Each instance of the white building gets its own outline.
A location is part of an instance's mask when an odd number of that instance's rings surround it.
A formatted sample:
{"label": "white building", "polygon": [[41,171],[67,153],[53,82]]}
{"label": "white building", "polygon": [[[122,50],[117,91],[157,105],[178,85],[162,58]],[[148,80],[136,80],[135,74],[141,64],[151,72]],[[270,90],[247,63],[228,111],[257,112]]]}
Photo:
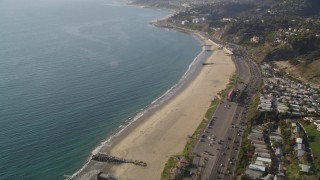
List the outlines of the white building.
{"label": "white building", "polygon": [[254,164],[250,164],[249,167],[249,169],[257,171],[265,172],[265,169],[267,169],[263,166],[256,165]]}

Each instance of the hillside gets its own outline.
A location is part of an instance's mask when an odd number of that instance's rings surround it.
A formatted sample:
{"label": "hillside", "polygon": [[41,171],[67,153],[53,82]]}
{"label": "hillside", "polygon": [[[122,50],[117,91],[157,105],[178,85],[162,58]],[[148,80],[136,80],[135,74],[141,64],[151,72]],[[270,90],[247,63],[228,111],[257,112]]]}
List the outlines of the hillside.
{"label": "hillside", "polygon": [[[287,60],[294,66],[302,72],[309,72],[301,74],[308,79],[313,80],[317,78],[320,74],[315,67],[320,56],[320,1],[316,0],[248,0],[230,1],[226,0],[224,1],[217,1],[213,3],[209,3],[204,1],[199,1],[193,4],[188,2],[190,6],[186,6],[178,13],[165,22],[174,24],[174,25],[206,32],[213,37],[237,44],[245,47],[254,59],[259,62],[266,61],[280,61]],[[178,2],[187,2],[182,0]],[[170,3],[178,1],[170,1]]]}

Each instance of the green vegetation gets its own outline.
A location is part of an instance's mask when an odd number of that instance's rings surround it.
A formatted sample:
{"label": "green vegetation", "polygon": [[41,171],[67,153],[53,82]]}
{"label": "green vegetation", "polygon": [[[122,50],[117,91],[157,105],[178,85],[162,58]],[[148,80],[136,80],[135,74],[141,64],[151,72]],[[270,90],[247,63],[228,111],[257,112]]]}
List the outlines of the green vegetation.
{"label": "green vegetation", "polygon": [[291,127],[290,124],[287,123],[282,120],[280,122],[281,133],[283,140],[283,146],[284,146],[283,150],[284,154],[291,154],[293,151],[293,146],[289,145],[291,144],[291,140],[293,139],[291,131]]}
{"label": "green vegetation", "polygon": [[166,163],[163,171],[161,175],[161,180],[166,180],[170,179],[170,170],[174,167],[175,167],[178,161],[178,158],[175,156],[173,156],[169,158]]}
{"label": "green vegetation", "polygon": [[304,129],[305,129],[308,136],[308,140],[309,144],[311,147],[313,155],[314,161],[314,165],[316,169],[316,172],[319,176],[320,172],[320,137],[320,132],[318,131],[317,131],[316,127],[312,124],[303,123],[302,126],[303,124]]}
{"label": "green vegetation", "polygon": [[295,180],[301,179],[300,175],[299,173],[301,168],[299,167],[298,162],[294,157],[287,157],[285,158],[287,170],[286,173],[286,177],[289,179],[297,179]]}
{"label": "green vegetation", "polygon": [[[295,145],[294,138],[292,131],[293,130],[290,123],[286,123],[282,119],[279,124],[281,129],[283,141],[283,152],[285,156],[284,159],[284,165],[287,167],[286,176],[289,179],[313,179],[315,178],[314,174],[317,173],[312,170],[314,169],[314,165],[310,156],[310,153],[306,152],[302,159],[300,159],[300,161],[304,161],[304,164],[311,164],[311,168],[309,173],[306,173],[300,172],[300,169],[296,151],[294,148]],[[313,129],[312,125],[308,125],[304,123],[304,128],[308,131],[309,128]],[[300,137],[304,137],[305,140],[304,132],[302,130],[300,133]],[[315,141],[315,148],[319,148],[320,146]],[[320,135],[320,133],[317,134]],[[309,141],[310,143],[310,138]]]}
{"label": "green vegetation", "polygon": [[286,175],[288,179],[299,179],[300,177],[299,173],[300,169],[298,162],[295,156],[294,145],[292,144],[292,140],[293,140],[291,124],[289,123],[287,123],[282,120],[281,119],[280,124],[281,132],[283,140],[283,152],[285,155],[284,164],[287,168]]}
{"label": "green vegetation", "polygon": [[259,112],[257,110],[258,104],[259,106],[260,95],[260,91],[256,93],[253,97],[250,103],[250,104],[247,115],[247,124],[254,125],[255,123],[255,121],[254,120],[258,118],[259,114]]}

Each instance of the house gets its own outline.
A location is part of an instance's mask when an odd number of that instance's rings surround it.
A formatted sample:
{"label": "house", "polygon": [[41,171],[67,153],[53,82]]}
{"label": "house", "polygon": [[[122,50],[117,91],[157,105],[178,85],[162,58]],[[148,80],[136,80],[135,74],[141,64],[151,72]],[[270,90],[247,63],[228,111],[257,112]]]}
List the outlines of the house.
{"label": "house", "polygon": [[260,152],[262,153],[257,153],[258,158],[259,157],[270,158],[271,157],[269,153],[264,153]]}
{"label": "house", "polygon": [[250,164],[249,167],[249,169],[256,171],[265,172],[265,169],[267,169],[263,166],[256,165],[254,164]]}
{"label": "house", "polygon": [[277,142],[281,143],[282,141],[282,137],[278,135],[270,135],[269,137],[271,141]]}
{"label": "house", "polygon": [[302,169],[299,171],[304,172],[308,173],[310,169],[310,166],[308,165],[303,164],[299,164],[299,165],[301,168]]}
{"label": "house", "polygon": [[193,18],[192,21],[192,23],[197,23],[195,24],[199,23],[199,19],[197,18]]}
{"label": "house", "polygon": [[302,144],[303,139],[301,138],[296,138],[296,143],[298,144]]}
{"label": "house", "polygon": [[313,123],[317,128],[318,129],[320,129],[320,120],[314,120]]}
{"label": "house", "polygon": [[257,157],[257,161],[260,161],[266,163],[271,163],[271,159],[269,158]]}
{"label": "house", "polygon": [[267,149],[267,146],[266,145],[254,143],[253,146],[256,148]]}
{"label": "house", "polygon": [[231,18],[223,18],[222,21],[225,22],[230,22],[234,20]]}
{"label": "house", "polygon": [[300,131],[300,127],[294,127],[296,128],[292,131],[295,133],[301,132]]}
{"label": "house", "polygon": [[255,152],[260,153],[269,153],[268,149],[265,149],[257,148],[256,147]]}
{"label": "house", "polygon": [[185,25],[189,23],[189,21],[188,20],[184,20],[180,23],[183,25]]}
{"label": "house", "polygon": [[246,176],[250,177],[252,179],[256,179],[260,178],[263,174],[263,172],[253,170],[249,169],[248,168],[245,172]]}

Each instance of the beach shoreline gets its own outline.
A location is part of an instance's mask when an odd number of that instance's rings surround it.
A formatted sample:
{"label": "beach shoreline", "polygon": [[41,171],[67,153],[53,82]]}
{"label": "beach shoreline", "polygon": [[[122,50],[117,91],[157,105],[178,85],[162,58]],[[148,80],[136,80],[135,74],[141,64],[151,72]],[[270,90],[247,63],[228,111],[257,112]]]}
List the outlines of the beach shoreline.
{"label": "beach shoreline", "polygon": [[[234,65],[230,57],[228,56],[213,43],[211,45],[216,47],[211,53],[204,50],[204,46],[209,44],[208,40],[200,34],[195,32],[186,32],[183,33],[187,33],[198,39],[201,43],[203,47],[202,51],[198,55],[191,64],[190,66],[194,65],[196,67],[189,67],[188,71],[192,68],[193,72],[190,74],[185,73],[180,80],[184,78],[188,78],[178,87],[174,87],[163,95],[160,98],[168,93],[174,93],[170,96],[167,96],[165,100],[152,107],[153,103],[141,112],[141,116],[138,114],[134,120],[130,120],[125,127],[116,132],[114,136],[101,144],[93,153],[94,154],[101,152],[124,158],[142,160],[142,159],[131,157],[125,152],[126,147],[123,147],[123,142],[128,147],[128,139],[134,134],[141,133],[140,137],[144,135],[143,130],[141,132],[141,127],[150,125],[146,129],[150,128],[152,124],[150,119],[154,118],[156,114],[167,107],[172,107],[171,103],[176,103],[177,99],[181,99],[181,94],[191,88],[191,89],[197,87],[193,85],[199,78],[200,74],[206,72],[202,69],[207,69],[207,73],[212,70],[209,65],[208,67],[202,66],[202,63],[210,61],[218,55],[228,59],[229,63],[228,66],[230,66],[227,74],[221,82],[216,84],[220,87],[212,89],[216,89],[211,93],[209,98],[207,94],[203,99],[206,99],[203,107],[201,107],[202,111],[200,117],[199,114],[197,120],[191,124],[196,128],[201,121],[211,101],[217,94],[221,90],[225,88],[229,80],[229,77],[234,73]],[[94,179],[99,172],[110,172],[117,177],[127,179],[131,179],[129,176],[123,177],[125,169],[135,165],[130,164],[122,165],[116,165],[98,162],[89,160],[86,166],[75,174],[74,179]],[[163,162],[162,165],[164,168],[165,161],[172,155],[177,153],[182,150],[187,139],[185,133],[181,136],[185,136],[185,142],[180,143],[179,151],[175,150],[175,152],[161,157]],[[163,168],[158,169],[157,178],[144,176],[147,179],[160,179],[159,172],[162,172]],[[138,167],[134,167],[142,169],[142,171],[146,171],[150,165],[146,159],[145,161],[149,164],[146,168]],[[195,129],[188,132],[188,134],[192,134]],[[132,144],[133,147],[138,147],[140,145]],[[156,139],[154,139],[146,140],[151,142]],[[178,29],[174,29],[180,32],[182,31]],[[145,154],[142,150],[140,153]],[[191,75],[187,77],[183,76]],[[156,124],[156,121],[152,122]]]}

